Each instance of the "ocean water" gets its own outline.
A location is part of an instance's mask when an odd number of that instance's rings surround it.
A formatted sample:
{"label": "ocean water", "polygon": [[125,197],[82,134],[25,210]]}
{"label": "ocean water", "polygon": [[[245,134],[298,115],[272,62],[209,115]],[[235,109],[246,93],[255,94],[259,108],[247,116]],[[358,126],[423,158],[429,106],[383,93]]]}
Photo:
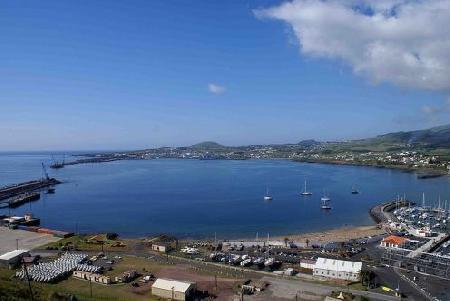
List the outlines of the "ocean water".
{"label": "ocean water", "polygon": [[[404,194],[411,199],[421,202],[422,192],[426,192],[427,204],[437,204],[438,196],[443,200],[450,199],[450,181],[447,177],[419,180],[414,173],[380,168],[300,163],[281,160],[211,161],[163,159],[140,161],[120,161],[97,164],[74,165],[57,170],[49,170],[50,175],[64,182],[56,187],[56,193],[52,195],[43,193],[40,200],[11,210],[12,215],[30,212],[41,219],[41,225],[48,228],[85,233],[104,232],[116,232],[123,236],[134,237],[165,233],[184,237],[203,238],[214,237],[214,232],[220,238],[254,237],[258,231],[260,236],[271,235],[284,235],[323,230],[345,226],[369,225],[373,223],[367,211],[374,205]],[[49,154],[4,154],[0,155],[0,186],[38,178],[42,176],[41,162],[49,162]],[[324,190],[331,198],[332,210],[325,212],[320,209],[320,199]],[[300,195],[305,177],[314,195],[306,197]],[[268,187],[274,199],[269,202],[262,200]],[[360,194],[350,194],[354,183],[359,188]],[[9,209],[1,209],[0,213],[8,213]]]}

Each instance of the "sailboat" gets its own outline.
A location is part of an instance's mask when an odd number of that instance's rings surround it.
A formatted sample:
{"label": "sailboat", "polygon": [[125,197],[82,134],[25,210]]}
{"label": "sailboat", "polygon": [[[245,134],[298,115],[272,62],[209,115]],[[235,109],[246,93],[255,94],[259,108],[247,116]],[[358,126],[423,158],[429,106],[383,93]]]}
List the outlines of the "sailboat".
{"label": "sailboat", "polygon": [[264,199],[265,201],[269,201],[272,200],[272,196],[269,194],[269,190],[267,187],[266,191],[266,195],[265,193]]}
{"label": "sailboat", "polygon": [[312,195],[312,192],[308,192],[307,189],[307,185],[306,180],[305,178],[304,187],[304,191],[300,194],[304,196],[308,196]]}
{"label": "sailboat", "polygon": [[354,185],[353,184],[351,193],[354,194],[359,194],[359,192],[357,188],[356,189],[356,185]]}
{"label": "sailboat", "polygon": [[329,198],[324,192],[324,194],[321,198],[321,209],[327,210],[332,209],[330,205],[329,204],[330,200],[331,202],[331,198]]}

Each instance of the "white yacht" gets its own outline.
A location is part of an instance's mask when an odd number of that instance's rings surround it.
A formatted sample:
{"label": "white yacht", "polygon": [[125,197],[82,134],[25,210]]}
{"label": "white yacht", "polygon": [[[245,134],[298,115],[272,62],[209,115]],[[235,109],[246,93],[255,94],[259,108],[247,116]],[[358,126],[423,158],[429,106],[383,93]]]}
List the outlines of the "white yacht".
{"label": "white yacht", "polygon": [[331,205],[330,207],[329,203],[331,200],[330,196],[329,198],[325,193],[321,198],[321,209],[323,209],[327,210],[331,209]]}
{"label": "white yacht", "polygon": [[265,201],[269,201],[273,199],[271,195],[270,196],[269,191],[267,188],[265,196],[264,195],[264,199]]}
{"label": "white yacht", "polygon": [[305,179],[304,186],[304,191],[300,194],[304,196],[308,196],[312,195],[312,192],[307,191],[307,183]]}

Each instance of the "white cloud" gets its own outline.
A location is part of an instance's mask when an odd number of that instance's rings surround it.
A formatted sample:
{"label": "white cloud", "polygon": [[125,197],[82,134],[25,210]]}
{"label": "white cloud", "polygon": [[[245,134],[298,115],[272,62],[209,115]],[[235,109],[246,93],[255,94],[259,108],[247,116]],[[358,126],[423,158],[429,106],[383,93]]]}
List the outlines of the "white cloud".
{"label": "white cloud", "polygon": [[290,25],[295,36],[299,41],[302,53],[307,56],[341,59],[351,66],[355,73],[366,77],[375,82],[389,82],[399,86],[450,92],[450,0],[295,0],[270,8],[253,11],[258,18],[269,18],[283,21]]}
{"label": "white cloud", "polygon": [[425,116],[428,119],[432,120],[436,120],[442,115],[448,116],[450,112],[450,97],[440,105],[436,106],[425,105],[421,107],[421,111]]}
{"label": "white cloud", "polygon": [[209,91],[212,93],[217,94],[221,94],[225,92],[226,90],[226,88],[224,86],[213,83],[209,83],[208,86]]}

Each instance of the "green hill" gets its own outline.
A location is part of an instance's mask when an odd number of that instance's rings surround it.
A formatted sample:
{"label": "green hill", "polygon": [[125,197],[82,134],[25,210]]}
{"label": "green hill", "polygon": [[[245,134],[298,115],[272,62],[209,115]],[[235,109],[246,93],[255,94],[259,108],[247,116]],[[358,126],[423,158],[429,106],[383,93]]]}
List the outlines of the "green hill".
{"label": "green hill", "polygon": [[198,150],[223,150],[229,148],[216,142],[210,141],[206,141],[204,142],[198,143],[191,146],[190,147],[190,148]]}
{"label": "green hill", "polygon": [[404,132],[395,132],[377,136],[373,138],[363,139],[340,143],[330,144],[328,150],[343,151],[388,151],[407,148],[416,149],[425,149],[430,151],[435,150],[450,150],[450,125],[445,125],[428,129]]}

